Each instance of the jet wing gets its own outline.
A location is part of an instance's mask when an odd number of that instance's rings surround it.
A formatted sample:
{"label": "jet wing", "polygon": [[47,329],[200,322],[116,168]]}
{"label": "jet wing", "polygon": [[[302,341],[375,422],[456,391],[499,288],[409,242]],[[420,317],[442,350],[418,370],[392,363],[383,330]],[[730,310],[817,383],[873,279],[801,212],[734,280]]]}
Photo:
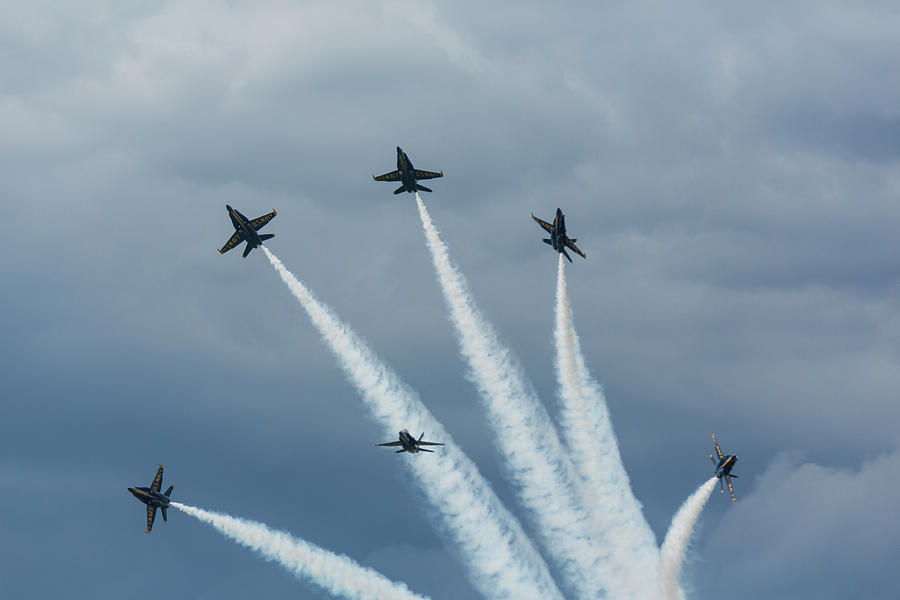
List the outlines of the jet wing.
{"label": "jet wing", "polygon": [[374,445],[378,446],[400,446],[403,444],[399,441],[394,441],[392,442],[376,444]]}
{"label": "jet wing", "polygon": [[147,528],[146,533],[150,533],[154,522],[156,513],[157,507],[147,504]]}
{"label": "jet wing", "polygon": [[233,248],[242,241],[241,231],[236,231],[229,239],[221,249],[219,249],[220,254],[223,254]]}
{"label": "jet wing", "polygon": [[249,222],[254,230],[259,230],[275,217],[277,215],[277,211],[273,210],[271,213],[261,216]]}
{"label": "jet wing", "polygon": [[719,460],[723,460],[724,456],[718,444],[715,433],[714,432],[713,437],[714,441],[716,450]]}
{"label": "jet wing", "polygon": [[733,489],[731,481],[731,476],[727,476],[725,477],[727,484],[733,503],[736,499],[734,495]]}
{"label": "jet wing", "polygon": [[586,259],[586,255],[574,244],[574,240],[566,239],[565,245],[579,255]]}
{"label": "jet wing", "polygon": [[443,172],[433,172],[416,169],[414,171],[414,175],[417,180],[422,180],[443,177]]}
{"label": "jet wing", "polygon": [[151,491],[159,492],[160,490],[163,477],[163,473],[164,467],[160,463],[158,471],[150,487]]}
{"label": "jet wing", "polygon": [[543,220],[535,217],[532,212],[532,217],[534,221],[538,223],[541,227],[549,233],[552,233],[554,227],[549,223]]}
{"label": "jet wing", "polygon": [[391,172],[378,176],[377,177],[373,175],[373,179],[377,181],[400,181],[401,177],[399,169]]}

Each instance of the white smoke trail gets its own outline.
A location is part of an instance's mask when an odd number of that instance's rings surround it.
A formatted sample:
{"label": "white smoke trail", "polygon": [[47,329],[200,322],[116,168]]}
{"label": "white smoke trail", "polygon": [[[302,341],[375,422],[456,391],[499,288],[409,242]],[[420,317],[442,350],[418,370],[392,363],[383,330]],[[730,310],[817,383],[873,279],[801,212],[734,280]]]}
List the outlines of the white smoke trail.
{"label": "white smoke trail", "polygon": [[520,367],[498,340],[493,330],[475,306],[462,275],[450,262],[447,248],[441,240],[421,198],[415,194],[428,245],[453,324],[457,332],[462,353],[468,363],[471,376],[482,397],[502,455],[516,483],[524,505],[532,512],[545,547],[559,565],[572,589],[585,598],[603,597],[606,592],[603,563],[607,549],[599,548],[590,537],[590,524],[571,493],[578,484],[549,415],[523,378]]}
{"label": "white smoke trail", "polygon": [[308,291],[266,247],[264,252],[283,280],[306,311],[310,319],[339,361],[349,379],[354,383],[374,417],[383,424],[386,434],[394,435],[399,428],[427,432],[430,438],[448,443],[441,452],[433,456],[413,457],[405,462],[412,471],[412,477],[437,511],[442,526],[457,544],[475,585],[486,597],[508,599],[563,599],[545,563],[518,522],[502,504],[474,464],[451,439],[440,423],[425,407],[414,393],[400,381],[396,374],[380,361],[364,342]]}
{"label": "white smoke trail", "polygon": [[700,486],[683,504],[673,518],[660,551],[659,572],[659,588],[663,600],[683,600],[684,595],[679,586],[679,577],[687,546],[698,518],[717,483],[717,478],[713,477]]}
{"label": "white smoke trail", "polygon": [[659,558],[655,537],[642,513],[641,505],[634,496],[619,452],[602,389],[589,375],[575,330],[567,292],[564,257],[560,253],[558,271],[555,340],[557,359],[556,365],[561,397],[561,421],[563,437],[573,456],[573,461],[588,495],[588,514],[596,526],[598,544],[609,548],[609,561],[602,564],[612,597],[642,599],[653,597],[656,591],[656,568]]}
{"label": "white smoke trail", "polygon": [[299,577],[310,581],[334,595],[358,600],[371,599],[394,600],[398,599],[421,600],[427,598],[411,592],[405,584],[393,582],[372,569],[365,568],[346,556],[333,553],[294,537],[284,532],[273,530],[261,523],[237,518],[225,514],[212,512],[171,501],[172,506],[211,525],[228,537],[257,552],[267,559],[277,562]]}

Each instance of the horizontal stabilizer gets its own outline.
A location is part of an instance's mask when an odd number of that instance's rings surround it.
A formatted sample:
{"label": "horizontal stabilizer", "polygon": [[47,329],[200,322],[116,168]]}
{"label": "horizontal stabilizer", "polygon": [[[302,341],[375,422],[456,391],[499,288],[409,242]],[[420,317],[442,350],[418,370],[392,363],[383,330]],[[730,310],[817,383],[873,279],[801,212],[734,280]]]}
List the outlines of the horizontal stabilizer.
{"label": "horizontal stabilizer", "polygon": [[432,192],[432,190],[419,184],[416,185],[416,186],[419,191],[430,192]]}
{"label": "horizontal stabilizer", "polygon": [[275,237],[275,236],[274,232],[270,234],[263,234],[259,235],[261,241],[264,241],[272,238]]}
{"label": "horizontal stabilizer", "polygon": [[167,523],[167,508],[162,508],[160,509],[165,523],[166,521]]}
{"label": "horizontal stabilizer", "polygon": [[174,485],[170,485],[168,489],[166,491],[164,495],[168,498],[171,494],[174,488]]}
{"label": "horizontal stabilizer", "polygon": [[424,452],[433,452],[435,451],[423,448],[419,448],[419,451]]}
{"label": "horizontal stabilizer", "polygon": [[402,449],[395,452],[396,453],[400,453],[405,452],[408,450],[404,449]]}
{"label": "horizontal stabilizer", "polygon": [[563,250],[562,248],[561,252],[569,261],[571,263],[573,262],[571,258],[564,248]]}
{"label": "horizontal stabilizer", "polygon": [[402,186],[398,188],[392,193],[395,195],[397,195],[407,190],[405,186]]}
{"label": "horizontal stabilizer", "polygon": [[252,251],[253,247],[248,243],[246,246],[244,251],[242,255],[242,258],[246,258],[251,251]]}
{"label": "horizontal stabilizer", "polygon": [[547,244],[552,246],[552,241],[549,239],[545,238],[541,240]]}

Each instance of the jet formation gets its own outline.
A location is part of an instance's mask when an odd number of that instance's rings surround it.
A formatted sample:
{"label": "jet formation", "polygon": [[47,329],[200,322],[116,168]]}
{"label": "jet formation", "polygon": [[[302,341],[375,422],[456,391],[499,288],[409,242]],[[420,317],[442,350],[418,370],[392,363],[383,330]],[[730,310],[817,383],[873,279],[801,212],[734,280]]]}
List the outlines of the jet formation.
{"label": "jet formation", "polygon": [[423,441],[424,431],[418,440],[411,435],[405,428],[399,432],[399,440],[385,443],[375,444],[377,446],[402,446],[402,449],[396,451],[396,453],[408,452],[413,454],[421,452],[433,452],[435,451],[420,447],[425,445],[436,446],[441,446],[445,444],[435,442]]}
{"label": "jet formation", "polygon": [[551,238],[544,238],[542,241],[550,246],[559,253],[563,254],[570,262],[574,262],[566,251],[567,247],[584,258],[587,256],[574,244],[578,239],[568,237],[566,233],[565,216],[558,207],[554,220],[552,224],[535,217],[532,212],[532,219],[536,222],[546,231],[550,234]]}
{"label": "jet formation", "polygon": [[160,464],[156,475],[149,487],[129,487],[128,491],[134,495],[137,499],[147,505],[147,526],[146,533],[151,533],[152,528],[156,514],[157,508],[161,510],[164,521],[167,522],[167,509],[170,503],[170,497],[175,485],[170,485],[166,492],[161,493],[160,490],[162,484],[164,467]]}
{"label": "jet formation", "polygon": [[276,234],[260,234],[257,232],[278,214],[275,210],[267,214],[251,220],[238,211],[227,205],[226,208],[235,230],[233,234],[221,249],[218,250],[221,255],[229,251],[242,241],[246,241],[246,245],[242,257],[246,258],[250,251],[262,245],[263,241],[273,238]]}
{"label": "jet formation", "polygon": [[432,192],[432,190],[419,184],[417,180],[422,180],[443,177],[443,172],[434,172],[415,169],[405,152],[399,146],[396,148],[397,156],[397,170],[378,176],[373,176],[374,181],[401,181],[402,185],[394,191],[395,196],[405,191],[409,193],[414,193],[418,191]]}
{"label": "jet formation", "polygon": [[712,434],[718,459],[717,461],[713,454],[708,455],[715,465],[715,475],[720,481],[720,491],[724,494],[724,486],[726,482],[733,502],[736,500],[731,482],[731,478],[737,478],[739,475],[732,474],[731,471],[734,465],[738,460],[738,455],[724,455],[718,444],[715,433]]}

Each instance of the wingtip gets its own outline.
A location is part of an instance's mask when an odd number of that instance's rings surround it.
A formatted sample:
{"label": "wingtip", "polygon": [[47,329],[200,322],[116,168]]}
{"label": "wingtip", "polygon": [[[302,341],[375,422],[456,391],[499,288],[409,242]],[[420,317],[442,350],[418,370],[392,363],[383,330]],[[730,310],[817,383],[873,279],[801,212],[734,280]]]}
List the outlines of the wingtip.
{"label": "wingtip", "polygon": [[159,464],[157,465],[161,468],[165,468],[164,467],[162,464]]}

